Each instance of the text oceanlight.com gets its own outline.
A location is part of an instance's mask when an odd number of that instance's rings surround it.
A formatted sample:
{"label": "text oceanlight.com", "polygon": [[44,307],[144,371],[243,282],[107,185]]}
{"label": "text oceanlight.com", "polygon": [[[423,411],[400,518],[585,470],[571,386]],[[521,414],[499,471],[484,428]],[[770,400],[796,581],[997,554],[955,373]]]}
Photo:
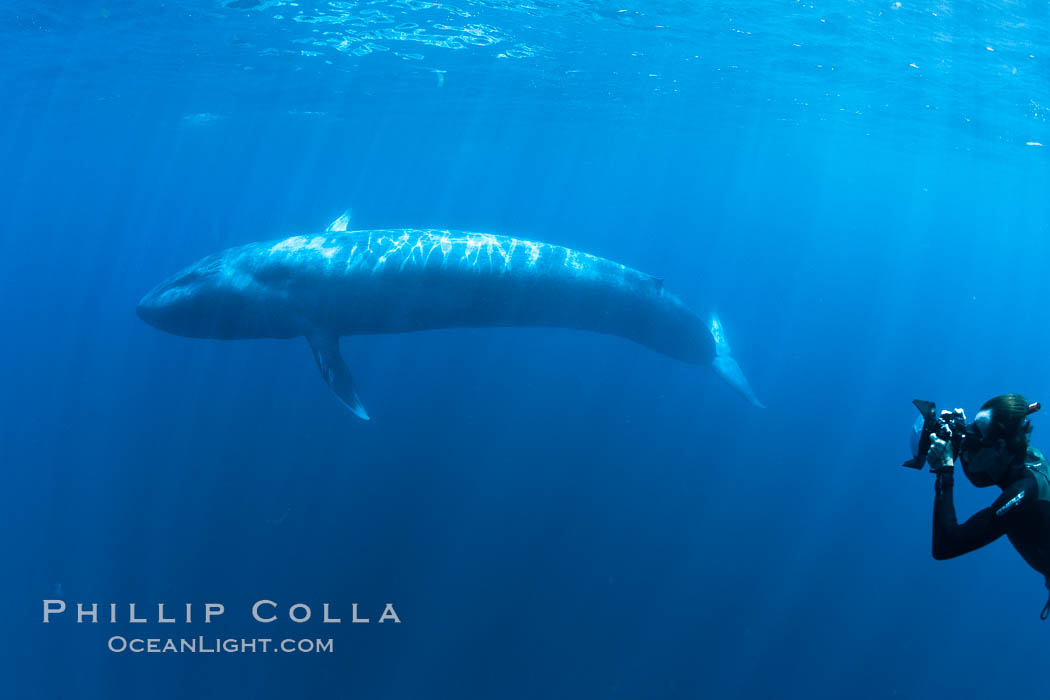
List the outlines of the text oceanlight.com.
{"label": "text oceanlight.com", "polygon": [[239,639],[235,638],[208,638],[201,636],[194,638],[165,639],[153,638],[127,638],[119,635],[109,638],[107,646],[110,652],[121,653],[261,653],[272,652],[295,653],[331,653],[335,650],[333,638],[321,639],[291,639],[275,640],[268,638]]}

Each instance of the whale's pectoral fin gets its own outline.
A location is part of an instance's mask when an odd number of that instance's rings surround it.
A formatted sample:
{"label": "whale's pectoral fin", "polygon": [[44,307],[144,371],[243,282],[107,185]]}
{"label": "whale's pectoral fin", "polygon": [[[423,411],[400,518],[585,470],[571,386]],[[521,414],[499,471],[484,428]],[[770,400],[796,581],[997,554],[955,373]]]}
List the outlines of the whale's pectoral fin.
{"label": "whale's pectoral fin", "polygon": [[307,338],[322,377],[348,409],[363,420],[370,420],[369,415],[355,392],[353,378],[341,355],[339,347],[338,336],[327,333],[312,334]]}
{"label": "whale's pectoral fin", "polygon": [[715,344],[715,356],[712,361],[712,366],[716,373],[754,405],[760,408],[766,408],[755,395],[747,379],[739,365],[733,356],[722,325],[717,315],[712,315],[709,329]]}

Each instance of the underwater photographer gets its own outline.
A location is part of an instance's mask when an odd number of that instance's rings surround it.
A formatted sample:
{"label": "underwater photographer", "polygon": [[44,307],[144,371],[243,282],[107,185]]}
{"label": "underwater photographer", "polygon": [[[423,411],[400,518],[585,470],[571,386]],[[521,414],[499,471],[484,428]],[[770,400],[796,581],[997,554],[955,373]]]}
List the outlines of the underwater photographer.
{"label": "underwater photographer", "polygon": [[[963,409],[937,412],[933,403],[917,400],[913,402],[920,411],[913,436],[913,459],[904,465],[921,470],[924,460],[936,476],[931,553],[936,560],[950,559],[985,546],[1005,534],[1023,559],[1042,575],[1050,592],[1050,466],[1041,451],[1028,444],[1032,426],[1027,417],[1041,408],[1039,403],[1030,403],[1020,394],[1005,394],[986,401],[971,423],[967,423]],[[954,470],[957,461],[974,487],[998,486],[1003,492],[990,506],[976,513],[962,524],[957,523],[953,496]],[[1044,620],[1050,615],[1049,597],[1039,617]]]}

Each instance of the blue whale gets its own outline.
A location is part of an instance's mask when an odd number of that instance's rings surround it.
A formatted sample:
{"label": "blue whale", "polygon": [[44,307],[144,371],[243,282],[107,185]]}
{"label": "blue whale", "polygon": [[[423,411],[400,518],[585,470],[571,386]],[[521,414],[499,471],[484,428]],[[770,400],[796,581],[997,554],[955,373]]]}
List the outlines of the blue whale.
{"label": "blue whale", "polygon": [[762,407],[732,354],[717,316],[704,323],[656,278],[615,262],[569,248],[498,235],[438,230],[347,230],[349,215],[345,213],[322,233],[238,246],[207,257],[149,291],[138,304],[137,315],[150,325],[180,336],[225,339],[306,337],[324,380],[353,413],[366,421],[369,416],[354,389],[353,378],[341,356],[338,339],[345,335],[405,332],[458,327],[560,327],[617,335],[689,364],[706,364],[754,405]]}

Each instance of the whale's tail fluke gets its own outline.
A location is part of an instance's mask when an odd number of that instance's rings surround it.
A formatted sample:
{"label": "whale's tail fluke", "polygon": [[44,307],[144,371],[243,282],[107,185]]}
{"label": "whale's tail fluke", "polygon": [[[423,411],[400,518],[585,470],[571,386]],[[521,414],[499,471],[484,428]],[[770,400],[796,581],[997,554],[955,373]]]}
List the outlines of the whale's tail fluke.
{"label": "whale's tail fluke", "polygon": [[712,313],[710,324],[710,331],[714,340],[716,353],[712,363],[712,367],[718,375],[754,405],[760,408],[765,408],[764,404],[756,397],[747,379],[739,365],[733,357],[722,325],[717,315]]}

